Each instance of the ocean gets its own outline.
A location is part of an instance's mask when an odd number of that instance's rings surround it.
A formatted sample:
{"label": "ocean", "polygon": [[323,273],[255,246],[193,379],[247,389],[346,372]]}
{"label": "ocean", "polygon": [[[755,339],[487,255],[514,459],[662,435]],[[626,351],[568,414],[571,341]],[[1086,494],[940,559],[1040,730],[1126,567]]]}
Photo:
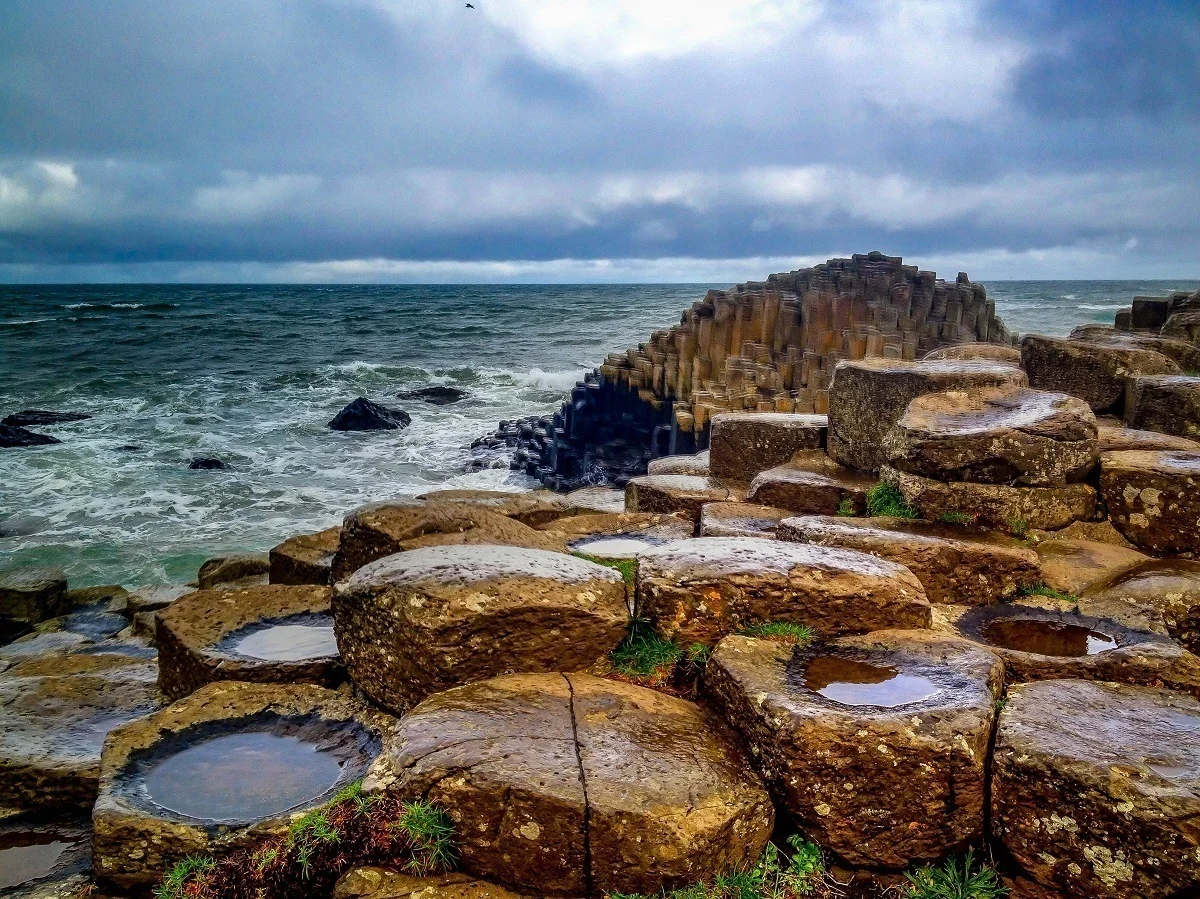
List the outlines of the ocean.
{"label": "ocean", "polygon": [[[710,285],[571,286],[0,286],[0,416],[26,408],[89,413],[89,420],[38,429],[63,441],[50,447],[0,450],[0,568],[25,564],[63,568],[74,586],[115,583],[130,585],[190,581],[204,558],[226,552],[265,550],[290,535],[328,527],[361,503],[418,494],[440,486],[527,490],[535,482],[506,470],[466,471],[470,442],[505,419],[554,410],[578,379],[611,352],[622,350],[671,325]],[[987,282],[1002,317],[1013,330],[1061,335],[1082,322],[1106,322],[1135,295],[1196,288],[1194,283],[1166,282]],[[340,408],[359,395],[409,411],[414,422],[402,432],[336,433],[325,426]],[[432,385],[460,386],[469,397],[444,407],[396,397],[401,392]],[[190,471],[190,460],[213,455],[230,464],[227,471]]]}

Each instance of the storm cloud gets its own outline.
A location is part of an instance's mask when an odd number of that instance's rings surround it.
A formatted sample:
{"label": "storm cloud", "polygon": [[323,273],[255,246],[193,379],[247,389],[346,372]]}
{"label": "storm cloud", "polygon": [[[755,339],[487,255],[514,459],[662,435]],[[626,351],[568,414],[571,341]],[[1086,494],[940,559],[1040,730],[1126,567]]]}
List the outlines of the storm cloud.
{"label": "storm cloud", "polygon": [[174,5],[148,0],[9,0],[0,11],[0,280],[299,280],[303,281],[740,280],[840,253],[877,249],[976,277],[1200,277],[1200,12],[1195,4],[857,0],[832,2],[632,0],[476,0],[474,11],[459,0],[219,0]]}

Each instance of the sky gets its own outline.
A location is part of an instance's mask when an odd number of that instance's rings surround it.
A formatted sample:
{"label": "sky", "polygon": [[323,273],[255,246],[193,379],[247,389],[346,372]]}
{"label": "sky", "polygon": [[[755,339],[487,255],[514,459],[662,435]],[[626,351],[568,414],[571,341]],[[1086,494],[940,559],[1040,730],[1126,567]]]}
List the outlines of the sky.
{"label": "sky", "polygon": [[4,0],[0,7],[0,282],[95,281],[352,282],[717,282],[756,279],[840,255],[877,249],[952,276],[962,269],[977,279],[1200,278],[1200,0],[1182,3],[940,0],[473,0],[474,10],[460,0]]}

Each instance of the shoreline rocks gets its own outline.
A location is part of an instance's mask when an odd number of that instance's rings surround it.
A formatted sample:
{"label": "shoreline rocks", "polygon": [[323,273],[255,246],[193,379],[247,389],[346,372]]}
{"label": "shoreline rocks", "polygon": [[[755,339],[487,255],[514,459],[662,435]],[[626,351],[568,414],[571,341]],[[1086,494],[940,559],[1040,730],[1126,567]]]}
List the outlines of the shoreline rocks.
{"label": "shoreline rocks", "polygon": [[402,410],[389,408],[375,403],[364,397],[359,397],[338,412],[328,424],[329,429],[340,431],[398,430],[407,427],[411,422],[411,416]]}

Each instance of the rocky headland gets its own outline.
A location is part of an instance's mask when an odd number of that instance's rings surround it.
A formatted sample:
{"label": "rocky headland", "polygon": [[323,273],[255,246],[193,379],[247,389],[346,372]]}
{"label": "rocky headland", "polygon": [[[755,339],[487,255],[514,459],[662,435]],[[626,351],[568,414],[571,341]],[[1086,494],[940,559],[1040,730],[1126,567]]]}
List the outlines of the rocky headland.
{"label": "rocky headland", "polygon": [[[0,891],[27,899],[158,896],[163,899],[608,897],[665,894],[674,899],[1157,897],[1200,896],[1200,292],[1134,300],[1110,326],[1085,325],[1067,338],[1010,335],[981,288],[961,274],[952,284],[875,252],[711,294],[643,345],[607,359],[552,417],[509,423],[479,444],[481,464],[511,464],[556,489],[524,493],[448,490],[348,510],[340,528],[281,537],[275,549],[206,561],[193,584],[72,589],[55,570],[0,571]],[[402,428],[392,409],[354,408],[353,424]]]}

